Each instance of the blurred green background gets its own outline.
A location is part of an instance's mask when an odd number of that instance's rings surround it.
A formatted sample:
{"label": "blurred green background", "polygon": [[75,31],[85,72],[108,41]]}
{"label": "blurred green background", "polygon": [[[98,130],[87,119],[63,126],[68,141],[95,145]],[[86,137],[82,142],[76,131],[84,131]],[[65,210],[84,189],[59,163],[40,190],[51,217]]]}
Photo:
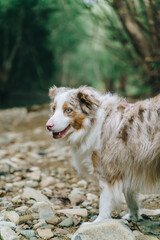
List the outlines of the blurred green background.
{"label": "blurred green background", "polygon": [[54,84],[58,86],[66,86],[77,87],[84,84],[89,85],[104,91],[116,92],[123,96],[135,99],[149,97],[160,93],[160,0],[47,0],[0,0],[0,108],[38,104],[49,101],[48,96],[48,88]]}

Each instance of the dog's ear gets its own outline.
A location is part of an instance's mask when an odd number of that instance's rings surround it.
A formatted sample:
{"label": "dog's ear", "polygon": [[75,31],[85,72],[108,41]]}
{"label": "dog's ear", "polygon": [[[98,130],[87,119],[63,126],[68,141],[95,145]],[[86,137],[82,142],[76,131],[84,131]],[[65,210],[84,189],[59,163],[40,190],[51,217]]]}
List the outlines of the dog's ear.
{"label": "dog's ear", "polygon": [[53,101],[57,93],[57,87],[55,86],[51,87],[49,90],[49,94],[48,94],[51,100]]}
{"label": "dog's ear", "polygon": [[96,111],[100,104],[98,97],[98,93],[97,95],[96,91],[93,91],[92,88],[86,87],[82,87],[84,88],[79,88],[79,90],[77,94],[78,100],[79,100],[82,111],[86,114],[94,113]]}

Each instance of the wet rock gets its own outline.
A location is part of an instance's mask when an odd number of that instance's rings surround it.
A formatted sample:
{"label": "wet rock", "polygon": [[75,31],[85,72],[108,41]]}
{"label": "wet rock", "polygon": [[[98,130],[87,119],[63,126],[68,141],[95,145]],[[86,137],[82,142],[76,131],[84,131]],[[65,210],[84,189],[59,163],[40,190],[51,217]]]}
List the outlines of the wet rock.
{"label": "wet rock", "polygon": [[64,220],[59,224],[61,227],[69,227],[73,225],[73,218],[68,218]]}
{"label": "wet rock", "polygon": [[41,184],[40,184],[42,188],[46,188],[47,187],[55,184],[55,179],[53,177],[49,176],[50,177],[46,177],[42,179]]}
{"label": "wet rock", "polygon": [[49,219],[54,218],[55,215],[54,214],[53,210],[49,204],[45,202],[38,202],[36,203],[32,206],[30,210],[32,211],[30,212],[35,212],[39,214],[39,218],[41,219],[45,219],[45,220]]}
{"label": "wet rock", "polygon": [[21,230],[21,235],[22,235],[28,239],[32,238],[30,237],[35,237],[36,236],[35,231],[31,230],[23,230],[22,232]]}
{"label": "wet rock", "polygon": [[136,239],[134,235],[130,229],[121,221],[110,219],[112,220],[107,220],[102,222],[91,224],[89,224],[85,226],[82,225],[73,236],[71,240],[100,240],[98,239],[104,240],[108,239],[111,240],[116,240],[114,239],[123,240],[134,240]]}
{"label": "wet rock", "polygon": [[5,226],[5,227],[0,228],[0,235],[2,240],[18,240],[18,237],[16,233],[9,227]]}
{"label": "wet rock", "polygon": [[86,209],[81,208],[75,209],[77,208],[73,209],[67,209],[57,210],[57,213],[61,213],[66,214],[76,215],[84,217],[87,217],[88,213]]}
{"label": "wet rock", "polygon": [[47,197],[46,196],[42,194],[38,191],[32,188],[25,188],[23,193],[22,196],[23,199],[34,199],[38,202],[45,202],[51,204]]}
{"label": "wet rock", "polygon": [[40,237],[45,240],[48,239],[50,239],[53,235],[52,231],[50,230],[52,229],[43,229],[39,228],[38,230],[37,228],[37,232]]}

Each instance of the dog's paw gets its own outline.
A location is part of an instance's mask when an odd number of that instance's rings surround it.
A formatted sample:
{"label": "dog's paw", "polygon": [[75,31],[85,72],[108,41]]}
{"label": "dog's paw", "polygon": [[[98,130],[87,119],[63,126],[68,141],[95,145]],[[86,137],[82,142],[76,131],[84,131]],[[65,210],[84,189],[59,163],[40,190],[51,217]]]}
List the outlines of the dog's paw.
{"label": "dog's paw", "polygon": [[132,217],[129,213],[127,214],[121,218],[128,221],[138,221],[142,220],[142,216],[138,214],[139,215],[133,216]]}

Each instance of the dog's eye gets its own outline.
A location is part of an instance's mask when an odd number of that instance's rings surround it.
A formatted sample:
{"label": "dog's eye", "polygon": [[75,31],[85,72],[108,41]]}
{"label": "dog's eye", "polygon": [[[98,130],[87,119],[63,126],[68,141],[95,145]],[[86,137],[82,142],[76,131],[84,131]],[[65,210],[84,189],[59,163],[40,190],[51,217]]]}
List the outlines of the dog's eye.
{"label": "dog's eye", "polygon": [[65,110],[66,113],[70,113],[72,110],[68,108],[68,109]]}

